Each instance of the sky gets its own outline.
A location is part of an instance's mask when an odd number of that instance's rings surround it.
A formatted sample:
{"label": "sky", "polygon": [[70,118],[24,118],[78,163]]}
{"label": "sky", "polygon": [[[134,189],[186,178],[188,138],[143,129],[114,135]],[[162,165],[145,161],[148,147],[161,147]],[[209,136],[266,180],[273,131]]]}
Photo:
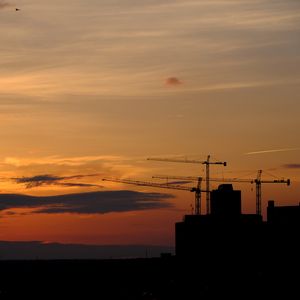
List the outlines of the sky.
{"label": "sky", "polygon": [[[54,0],[50,1],[24,0],[0,0],[0,137],[2,141],[0,151],[0,240],[125,245],[129,244],[174,245],[174,223],[190,212],[194,201],[193,194],[185,191],[165,190],[106,182],[102,181],[103,176],[150,180],[157,174],[204,176],[203,165],[182,164],[147,161],[147,157],[168,157],[197,159],[204,160],[209,153],[213,160],[227,161],[228,167],[212,166],[212,177],[255,178],[258,169],[262,169],[264,179],[291,178],[292,186],[263,184],[263,209],[268,199],[273,199],[280,205],[297,205],[299,201],[300,159],[300,100],[300,2],[296,0],[101,0]],[[250,184],[234,184],[243,194],[243,213],[255,213],[255,188]]]}

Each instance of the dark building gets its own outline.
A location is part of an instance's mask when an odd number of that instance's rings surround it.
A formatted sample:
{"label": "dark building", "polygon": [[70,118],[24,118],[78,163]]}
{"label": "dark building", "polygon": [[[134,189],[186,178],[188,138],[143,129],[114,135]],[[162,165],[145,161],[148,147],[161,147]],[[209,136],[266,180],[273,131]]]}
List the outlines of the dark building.
{"label": "dark building", "polygon": [[176,255],[183,258],[208,257],[213,259],[213,261],[226,260],[230,260],[254,249],[255,239],[260,238],[263,226],[262,217],[257,215],[245,215],[241,213],[241,191],[234,190],[231,184],[221,184],[217,190],[212,191],[211,196],[211,214],[207,215],[185,215],[183,222],[176,223]]}
{"label": "dark building", "polygon": [[[261,215],[251,214],[242,214],[241,197],[241,191],[234,190],[231,184],[222,185],[211,193],[211,214],[207,215],[186,215],[183,221],[175,224],[176,238],[176,256],[179,258],[190,259],[194,260],[198,258],[202,260],[204,256],[208,261],[216,263],[227,261],[237,261],[240,256],[247,257],[246,262],[250,264],[254,263],[258,265],[267,259],[271,259],[272,254],[277,255],[292,253],[296,253],[298,239],[299,233],[299,219],[300,206],[275,207],[274,202],[269,202],[268,211],[268,221],[264,222]],[[282,253],[281,250],[285,245],[287,246]]]}
{"label": "dark building", "polygon": [[299,264],[299,257],[300,249],[299,244],[300,222],[300,205],[296,206],[275,206],[275,201],[269,201],[267,209],[267,225],[268,229],[267,236],[264,238],[267,242],[266,248],[276,254],[277,261],[279,258],[282,260],[282,264]]}
{"label": "dark building", "polygon": [[233,190],[232,184],[220,184],[217,190],[212,191],[211,196],[211,214],[218,217],[223,218],[239,218],[241,214],[241,191],[237,190]]}
{"label": "dark building", "polygon": [[267,214],[267,221],[269,225],[282,226],[291,226],[295,227],[300,226],[300,202],[298,206],[275,206],[275,202],[273,201],[268,201]]}

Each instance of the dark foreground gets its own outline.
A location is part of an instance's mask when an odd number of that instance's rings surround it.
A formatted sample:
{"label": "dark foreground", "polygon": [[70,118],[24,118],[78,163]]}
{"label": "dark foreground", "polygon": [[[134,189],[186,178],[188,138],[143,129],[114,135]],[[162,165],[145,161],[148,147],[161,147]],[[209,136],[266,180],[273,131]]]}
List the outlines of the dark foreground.
{"label": "dark foreground", "polygon": [[269,299],[275,297],[279,299],[300,299],[299,288],[299,261],[291,261],[288,257],[280,259],[280,263],[273,259],[263,266],[258,266],[242,257],[233,264],[229,261],[221,261],[207,262],[204,257],[199,263],[192,261],[180,261],[173,257],[160,258],[117,260],[69,260],[55,261],[0,261],[0,299],[9,299],[29,297],[42,299],[48,297],[59,299],[63,297],[69,299],[76,296],[80,299],[220,299],[228,298],[247,299]]}

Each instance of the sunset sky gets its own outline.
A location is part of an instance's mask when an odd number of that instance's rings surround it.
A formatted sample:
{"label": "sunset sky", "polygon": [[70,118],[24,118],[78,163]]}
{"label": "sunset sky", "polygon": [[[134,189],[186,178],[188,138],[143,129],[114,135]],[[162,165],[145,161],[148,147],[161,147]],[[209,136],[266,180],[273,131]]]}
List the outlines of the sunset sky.
{"label": "sunset sky", "polygon": [[[104,176],[152,180],[151,175],[160,174],[204,176],[204,167],[200,165],[181,164],[147,161],[147,157],[184,157],[203,160],[210,153],[213,160],[227,161],[228,167],[212,166],[212,177],[255,178],[258,169],[262,169],[264,179],[291,178],[291,187],[279,184],[263,185],[263,208],[270,198],[280,205],[299,204],[300,172],[300,0],[43,0],[0,0],[0,190],[0,240],[100,244],[135,244],[174,245],[174,223],[190,212],[194,199],[192,193],[102,182]],[[255,213],[255,189],[251,184],[235,184],[243,193],[243,212]],[[27,198],[10,194],[27,194]],[[60,196],[74,193],[82,196]]]}

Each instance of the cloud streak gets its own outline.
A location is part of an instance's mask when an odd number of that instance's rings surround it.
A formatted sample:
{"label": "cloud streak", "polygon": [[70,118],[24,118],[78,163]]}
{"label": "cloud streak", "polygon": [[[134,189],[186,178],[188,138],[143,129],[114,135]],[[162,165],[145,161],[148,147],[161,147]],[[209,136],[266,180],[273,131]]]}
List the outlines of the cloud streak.
{"label": "cloud streak", "polygon": [[291,164],[287,164],[283,165],[283,168],[292,169],[300,169],[300,163],[293,163]]}
{"label": "cloud streak", "polygon": [[23,177],[11,178],[11,181],[12,180],[18,184],[25,184],[26,188],[28,189],[46,185],[57,185],[69,187],[103,187],[100,185],[84,183],[79,183],[61,182],[65,180],[78,179],[89,177],[98,176],[99,174],[78,175],[68,176],[64,176],[64,177],[46,174],[42,174],[44,175],[38,175],[31,177]]}
{"label": "cloud streak", "polygon": [[264,154],[270,153],[283,152],[295,151],[300,150],[300,148],[284,148],[282,149],[274,149],[258,151],[251,152],[245,153],[245,155],[249,155]]}
{"label": "cloud streak", "polygon": [[118,156],[108,155],[98,155],[93,156],[88,156],[68,157],[50,156],[46,157],[34,158],[30,159],[15,157],[6,157],[3,161],[4,164],[11,165],[17,167],[29,166],[34,165],[42,165],[53,164],[61,166],[80,166],[88,163],[92,163],[97,161],[104,162],[116,162],[122,160],[122,157]]}
{"label": "cloud streak", "polygon": [[183,83],[179,78],[175,77],[170,77],[165,80],[165,84],[168,86],[178,86],[183,84]]}
{"label": "cloud streak", "polygon": [[4,9],[4,8],[12,6],[11,4],[5,1],[0,1],[0,9]]}
{"label": "cloud streak", "polygon": [[102,191],[86,193],[68,194],[52,196],[40,196],[42,197],[17,194],[0,194],[0,211],[10,210],[20,208],[25,208],[29,209],[34,213],[56,214],[58,213],[87,214],[102,214],[116,212],[124,212],[173,207],[173,205],[165,201],[174,197],[170,194],[156,193],[146,193],[122,190],[123,191]]}
{"label": "cloud streak", "polygon": [[[110,95],[139,94],[161,92],[160,86],[156,91],[153,82],[162,76],[161,71],[152,70],[168,70],[197,69],[190,78],[210,78],[212,88],[204,86],[204,90],[213,90],[214,85],[221,88],[227,84],[222,75],[220,84],[214,71],[212,76],[206,73],[204,59],[199,59],[198,52],[203,57],[209,56],[215,51],[234,51],[234,60],[244,64],[245,57],[241,59],[240,55],[250,56],[244,49],[269,45],[268,58],[278,53],[277,46],[273,48],[272,43],[295,43],[295,38],[290,35],[279,36],[283,30],[297,34],[300,16],[297,1],[262,1],[166,1],[153,0],[149,1],[135,1],[131,0],[117,1],[99,1],[90,7],[83,7],[86,13],[82,14],[81,4],[70,7],[68,1],[62,0],[58,14],[54,3],[47,1],[35,5],[34,17],[29,24],[23,24],[29,28],[25,31],[32,34],[25,38],[30,41],[26,47],[22,48],[22,56],[29,57],[16,62],[16,57],[10,54],[16,50],[7,46],[7,51],[2,50],[9,63],[11,72],[4,71],[1,79],[6,92],[14,94],[36,96],[40,99],[40,95],[57,97],[61,93],[66,94],[70,92],[82,95]],[[246,85],[256,77],[248,78],[237,73],[232,80],[233,86]],[[214,62],[207,60],[207,65],[220,68],[218,59]],[[40,11],[46,12],[41,23],[37,16]],[[96,22],[86,22],[86,17],[89,13]],[[180,44],[180,60],[177,51],[169,51]],[[41,27],[55,19],[52,27]],[[273,71],[271,77],[266,74],[265,79],[276,77]],[[70,14],[70,9],[74,18],[70,19],[65,17]],[[99,60],[100,70],[93,63]],[[233,59],[226,54],[222,60]],[[266,34],[270,32],[277,32],[276,36]],[[10,38],[2,44],[8,44],[12,42]],[[76,54],[70,55],[75,46]],[[263,56],[265,52],[259,51],[258,55]],[[265,31],[263,37],[259,36],[261,31]],[[120,64],[124,67],[124,71],[120,70]],[[198,81],[194,86],[201,86]],[[192,86],[189,81],[188,90]],[[44,55],[49,50],[49,56]],[[40,32],[47,32],[46,36]],[[30,53],[35,53],[31,58]],[[20,65],[23,69],[20,73]],[[105,27],[103,31],[98,30]],[[21,53],[19,48],[17,54]]]}

